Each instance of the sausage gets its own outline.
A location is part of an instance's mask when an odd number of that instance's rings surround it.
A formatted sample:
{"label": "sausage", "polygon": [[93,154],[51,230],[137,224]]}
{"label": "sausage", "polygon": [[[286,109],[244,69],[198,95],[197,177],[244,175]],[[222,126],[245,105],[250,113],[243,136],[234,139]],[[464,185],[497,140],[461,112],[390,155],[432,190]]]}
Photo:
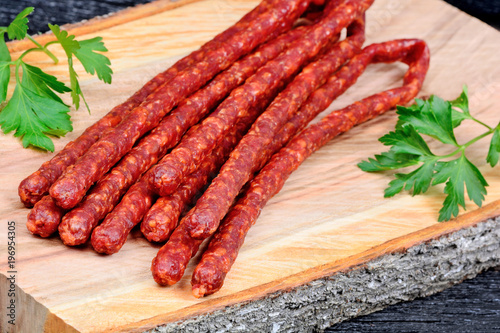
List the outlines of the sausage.
{"label": "sausage", "polygon": [[[149,210],[141,223],[141,231],[148,241],[153,242],[162,242],[166,241],[179,222],[180,216],[193,199],[189,190],[193,188],[194,196],[205,185],[209,178],[204,175],[203,176],[196,178],[190,176],[179,188],[175,193],[166,197],[160,197]],[[197,180],[200,181],[191,185]]]}
{"label": "sausage", "polygon": [[227,157],[230,151],[221,147],[217,147],[202,163],[199,168],[185,179],[181,186],[172,194],[168,196],[159,198],[148,211],[141,224],[141,230],[144,236],[151,242],[162,242],[166,241],[172,232],[177,226],[181,215],[190,204],[192,204],[196,197],[213,177]]}
{"label": "sausage", "polygon": [[[143,217],[140,212],[146,212],[150,208],[155,197],[148,188],[145,182],[139,181],[133,185],[122,199],[120,203],[105,219],[102,224],[98,226],[93,230],[91,238],[91,243],[95,251],[106,254],[112,254],[118,252],[125,242],[128,235],[134,226],[135,221],[140,221]],[[120,207],[133,207],[133,209],[120,209]]]}
{"label": "sausage", "polygon": [[[328,90],[328,96],[321,96],[316,92],[312,93],[310,97],[299,110],[280,130],[273,139],[271,144],[265,146],[263,151],[258,160],[255,167],[252,172],[256,172],[261,169],[274,153],[287,144],[290,139],[298,132],[302,130],[305,126],[329,105],[334,100],[343,93],[356,82],[358,78],[364,71],[369,62],[356,61],[348,66],[343,67],[332,77],[327,80],[336,85]],[[354,21],[347,29],[347,38],[342,43],[361,47],[364,41],[364,35],[365,21],[364,16]],[[341,45],[340,48],[346,48]],[[314,102],[310,101],[314,98]]]}
{"label": "sausage", "polygon": [[229,154],[230,150],[236,145],[237,140],[235,144],[226,149],[222,146],[215,148],[211,155],[206,158],[195,172],[188,176],[175,192],[168,196],[159,198],[156,202],[150,209],[144,218],[141,224],[141,230],[143,234],[149,241],[160,242],[166,241],[174,229],[177,227],[180,216],[193,201],[196,196],[216,173]]}
{"label": "sausage", "polygon": [[[388,90],[368,97],[343,109],[332,112],[318,123],[310,126],[293,139],[286,147],[280,150],[250,183],[249,188],[225,218],[194,271],[191,282],[194,296],[200,297],[214,293],[221,288],[225,277],[235,260],[238,252],[250,227],[254,224],[261,210],[270,198],[280,190],[289,176],[305,159],[335,136],[400,104],[405,104],[415,97],[421,87],[429,65],[429,51],[425,42],[418,40],[398,40],[384,43],[370,45],[359,55],[353,58],[346,69],[347,72],[365,67],[369,62],[390,62],[398,60],[409,64],[409,68],[404,77],[403,87]],[[325,109],[332,100],[330,92],[337,89],[339,78],[334,76],[308,99],[307,105]]]}
{"label": "sausage", "polygon": [[134,108],[140,104],[161,85],[169,81],[179,72],[190,66],[194,63],[202,60],[208,52],[219,47],[222,42],[231,37],[236,33],[246,28],[254,19],[267,10],[272,1],[264,1],[263,3],[244,16],[240,21],[205,44],[199,49],[175,63],[172,67],[157,75],[134,94],[125,102],[115,107],[106,115],[93,125],[86,129],[83,134],[74,141],[67,144],[64,149],[50,160],[46,162],[34,173],[29,176],[21,182],[18,188],[18,193],[23,204],[27,207],[31,207],[45,195],[48,193],[50,187],[61,175],[66,168],[71,165],[92,146],[107,129],[115,127],[123,118],[127,114]]}
{"label": "sausage", "polygon": [[90,192],[80,204],[64,216],[63,220],[59,228],[61,238],[66,245],[78,245],[86,242],[92,230],[113,208],[124,193],[139,176],[165,154],[167,150],[177,144],[187,128],[195,124],[232,90],[240,84],[266,62],[275,57],[286,48],[288,44],[297,38],[302,33],[303,27],[284,34],[258,48],[256,52],[235,63],[227,70],[217,76],[205,87],[180,103],[174,111],[163,119],[157,128],[144,138],[120,161],[118,165],[94,186]]}
{"label": "sausage", "polygon": [[[153,261],[151,269],[156,282],[162,285],[170,285],[174,284],[181,279],[188,264],[191,257],[197,253],[198,249],[203,240],[197,240],[191,237],[187,232],[183,221],[179,225],[165,245],[161,249]],[[364,31],[364,20],[360,20],[349,27],[349,35],[360,39],[359,43],[362,43]],[[298,123],[305,120],[295,117],[291,120],[293,126],[299,127]],[[289,128],[286,133],[289,137],[280,139],[284,142],[288,141],[288,138],[294,134]],[[338,95],[343,90],[339,89]],[[286,82],[282,84],[286,85]]]}
{"label": "sausage", "polygon": [[188,262],[197,252],[200,246],[203,241],[192,238],[184,228],[182,222],[174,231],[166,244],[161,247],[157,255],[152,262],[151,269],[154,280],[161,285],[172,285],[178,282],[183,276]]}
{"label": "sausage", "polygon": [[[309,95],[327,80],[329,76],[333,73],[348,59],[358,52],[364,40],[364,33],[359,33],[333,47],[330,51],[317,61],[308,65],[278,97],[259,118],[248,133],[241,141],[231,156],[221,169],[219,174],[214,180],[198,201],[196,206],[186,217],[186,228],[194,238],[204,239],[213,234],[235,198],[241,189],[262,162],[266,148],[270,145],[281,128],[294,114],[305,101]],[[355,31],[363,31],[363,25],[361,22],[361,28]]]}
{"label": "sausage", "polygon": [[[160,197],[150,209],[144,218],[141,224],[141,230],[144,235],[149,241],[160,242],[167,240],[171,233],[177,226],[179,218],[189,204],[193,202],[194,198],[215,175],[220,167],[237,144],[241,138],[247,131],[260,113],[259,109],[250,112],[247,116],[239,121],[236,126],[232,128],[229,134],[222,138],[222,140],[206,159],[201,164],[196,171],[186,177],[184,181],[174,193],[166,197]],[[274,94],[266,99],[271,100]]]}
{"label": "sausage", "polygon": [[265,63],[276,56],[286,48],[288,44],[300,36],[305,28],[298,28],[282,35],[261,46],[255,52],[236,62],[227,70],[217,76],[205,87],[180,103],[178,107],[170,114],[165,117],[158,126],[149,135],[145,137],[105,176],[93,187],[88,195],[72,210],[65,215],[59,227],[60,237],[66,245],[78,245],[86,242],[95,226],[112,210],[124,193],[140,176],[144,172],[165,155],[168,149],[176,145],[186,130],[195,124],[203,117],[232,90],[239,85]]}
{"label": "sausage", "polygon": [[49,192],[60,208],[69,209],[75,206],[83,197],[90,186],[98,180],[123,156],[127,153],[141,136],[158,125],[162,118],[183,99],[197,90],[215,75],[229,66],[236,60],[275,34],[289,29],[295,20],[306,8],[309,2],[296,0],[291,1],[279,0],[267,11],[254,20],[246,29],[237,33],[223,43],[221,47],[207,53],[205,59],[180,72],[170,81],[159,88],[152,94],[139,106],[129,113],[121,123],[101,138],[73,165],[65,170],[64,174],[51,186]]}
{"label": "sausage", "polygon": [[289,47],[286,52],[269,62],[254,75],[247,80],[246,84],[234,90],[228,98],[219,106],[214,115],[204,120],[198,132],[191,136],[183,138],[179,145],[157,165],[153,167],[151,175],[147,179],[150,187],[157,193],[163,197],[174,192],[186,175],[191,173],[215,145],[219,137],[223,136],[237,120],[239,116],[245,113],[260,97],[266,91],[287,77],[292,76],[300,68],[302,64],[316,55],[328,41],[335,37],[341,30],[363,12],[373,0],[349,0],[338,5],[336,1],[331,1],[325,10],[325,15],[317,24],[310,26],[308,32]]}
{"label": "sausage", "polygon": [[[240,83],[266,61],[274,57],[303,32],[304,27],[289,32],[261,46],[257,51],[234,64],[231,68],[217,76],[209,85],[181,103],[173,113],[162,120],[159,126],[155,129],[125,156],[116,167],[95,185],[91,191],[79,205],[64,215],[60,224],[60,219],[51,223],[51,233],[55,232],[55,227],[59,226],[59,234],[64,244],[72,246],[83,244],[88,240],[93,229],[112,209],[123,194],[138,177],[171,147],[177,143],[187,127],[198,121],[198,117],[203,115],[220,99],[230,90]],[[141,225],[142,231],[149,240],[158,242],[166,240],[178,221],[180,215],[196,193],[206,184],[208,174],[216,170],[205,170],[201,168],[187,178],[177,194],[165,198],[160,198],[150,212]],[[44,205],[36,208],[35,212],[44,209],[51,217],[62,216],[56,212],[62,210],[57,207]],[[202,164],[215,163],[212,157],[205,160]],[[162,223],[159,221],[168,221],[172,224]],[[217,162],[217,169],[221,166]],[[149,225],[154,223],[154,228]],[[224,83],[225,87],[220,89]]]}
{"label": "sausage", "polygon": [[33,234],[38,235],[42,237],[48,237],[56,231],[63,214],[64,214],[64,210],[57,206],[53,200],[48,194],[36,203],[28,215],[27,222],[27,227],[29,231]]}
{"label": "sausage", "polygon": [[[111,213],[107,215],[103,223],[94,229],[91,238],[92,245],[97,252],[101,253],[112,254],[118,252],[126,241],[127,236],[134,226],[142,220],[144,215],[150,208],[156,197],[156,196],[149,188],[143,177],[141,180],[134,184]],[[267,91],[264,99],[258,106],[254,108],[234,126],[232,130],[218,145],[224,149],[225,155],[234,147],[260,113],[275,96],[278,92],[286,83],[285,82],[280,84],[276,90]],[[199,125],[189,130],[195,130]]]}

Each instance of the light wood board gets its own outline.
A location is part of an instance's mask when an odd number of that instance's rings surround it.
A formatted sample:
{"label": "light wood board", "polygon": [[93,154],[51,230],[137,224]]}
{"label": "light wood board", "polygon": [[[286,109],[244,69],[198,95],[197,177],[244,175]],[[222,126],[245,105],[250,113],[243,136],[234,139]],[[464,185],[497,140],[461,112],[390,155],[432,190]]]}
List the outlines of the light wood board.
{"label": "light wood board", "polygon": [[[7,286],[7,221],[16,221],[16,237],[17,331],[24,332],[55,331],[80,332],[143,331],[164,323],[180,320],[262,297],[279,290],[287,290],[324,276],[328,276],[394,251],[398,251],[474,224],[489,217],[499,215],[500,179],[498,168],[492,169],[486,165],[487,139],[468,151],[471,160],[479,166],[489,183],[487,201],[488,205],[480,209],[469,203],[470,212],[449,223],[437,223],[437,213],[444,198],[439,189],[432,189],[426,196],[412,197],[405,193],[390,199],[383,199],[383,190],[390,179],[387,175],[362,173],[355,164],[385,149],[376,139],[394,127],[396,116],[390,112],[337,138],[312,156],[292,175],[281,192],[271,200],[250,232],[223,289],[214,295],[199,300],[191,296],[190,282],[191,265],[183,279],[173,287],[159,287],[151,277],[150,264],[159,247],[150,244],[135,230],[120,252],[111,256],[98,255],[89,247],[67,248],[55,237],[43,239],[30,235],[25,226],[27,211],[17,198],[17,186],[22,179],[35,170],[53,154],[22,148],[20,142],[11,135],[0,134],[0,288]],[[472,112],[489,125],[497,125],[500,106],[500,33],[439,0],[377,0],[368,13],[367,44],[399,38],[422,38],[428,42],[432,56],[430,69],[420,96],[435,94],[448,99],[457,97],[463,84],[469,85]],[[80,39],[103,36],[115,72],[112,85],[106,85],[85,74],[81,75],[82,89],[92,110],[91,116],[83,109],[71,112],[75,131],[55,142],[56,152],[114,106],[124,100],[153,76],[233,23],[258,3],[252,0],[205,0],[80,36]],[[371,66],[358,83],[332,105],[329,110],[337,109],[372,93],[399,85],[405,69],[403,64]],[[45,57],[34,55],[26,59],[50,73],[67,80],[64,61],[55,66]],[[466,124],[457,136],[460,143],[478,134],[479,127]],[[64,59],[62,51],[55,48],[54,53]],[[6,320],[3,314],[0,321],[5,329]]]}

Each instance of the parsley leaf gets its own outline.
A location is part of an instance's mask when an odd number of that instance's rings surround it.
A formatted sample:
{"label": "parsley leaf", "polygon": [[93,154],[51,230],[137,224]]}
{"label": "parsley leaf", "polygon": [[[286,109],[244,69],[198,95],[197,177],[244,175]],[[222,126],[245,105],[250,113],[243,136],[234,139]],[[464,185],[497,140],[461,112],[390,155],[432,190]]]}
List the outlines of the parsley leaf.
{"label": "parsley leaf", "polygon": [[468,90],[467,86],[464,85],[463,90],[460,96],[454,100],[450,102],[452,106],[461,109],[464,114],[470,118],[471,116],[469,109]]}
{"label": "parsley leaf", "polygon": [[418,132],[432,137],[446,144],[458,145],[453,132],[451,108],[451,104],[436,96],[431,96],[428,101],[417,100],[418,108],[408,108],[400,106],[397,107],[397,112],[399,115],[399,124],[411,124]]}
{"label": "parsley leaf", "polygon": [[56,77],[45,73],[39,68],[25,63],[21,64],[23,71],[22,82],[24,87],[31,90],[39,95],[49,97],[53,99],[62,104],[64,104],[60,97],[53,92],[53,90],[59,93],[63,93],[72,91],[62,82],[58,81]]}
{"label": "parsley leaf", "polygon": [[379,155],[375,155],[375,158],[369,158],[368,161],[363,161],[358,164],[362,171],[368,172],[372,172],[390,170],[402,168],[414,165],[419,163],[418,158],[419,155],[407,154],[397,154],[392,149],[387,152],[383,152]]}
{"label": "parsley leaf", "polygon": [[389,184],[389,187],[385,191],[385,197],[391,197],[400,192],[404,189],[410,191],[413,187],[413,191],[412,195],[416,195],[427,191],[431,183],[432,178],[436,161],[435,159],[427,159],[421,166],[412,172],[406,174],[400,173],[395,174],[396,179],[392,180]]}
{"label": "parsley leaf", "polygon": [[108,51],[103,42],[101,37],[96,37],[91,39],[83,40],[79,42],[80,48],[74,52],[75,55],[80,61],[84,67],[87,73],[94,75],[95,72],[99,79],[106,83],[110,84],[112,80],[112,71],[110,67],[111,64],[109,59],[103,55],[95,52],[94,51],[104,52]]}
{"label": "parsley leaf", "polygon": [[379,139],[379,141],[388,146],[392,146],[388,152],[384,152],[379,155],[375,155],[375,159],[369,157],[368,161],[363,161],[357,165],[364,171],[371,172],[397,169],[418,164],[425,158],[434,158],[434,154],[430,150],[427,144],[417,131],[416,131],[412,125],[406,125],[404,126],[397,126],[394,132],[390,132]]}
{"label": "parsley leaf", "polygon": [[494,130],[493,136],[490,145],[486,161],[493,167],[497,165],[499,160],[500,148],[500,122]]}
{"label": "parsley leaf", "polygon": [[103,55],[93,51],[106,52],[107,49],[102,42],[102,38],[98,37],[81,41],[76,41],[74,35],[69,35],[67,31],[61,30],[59,26],[49,24],[49,27],[52,31],[63,48],[68,58],[68,61],[72,100],[77,110],[80,104],[80,97],[82,98],[88,110],[90,111],[79,85],[78,76],[73,66],[73,55],[81,62],[87,72],[92,75],[97,74],[98,78],[106,83],[111,83],[111,78],[112,72],[109,59]]}
{"label": "parsley leaf", "polygon": [[6,29],[0,32],[0,103],[6,100],[8,85],[10,78],[10,67],[11,57],[4,39],[4,34],[5,36]]}
{"label": "parsley leaf", "polygon": [[59,26],[50,24],[48,26],[54,34],[64,50],[67,56],[68,60],[68,66],[70,82],[72,101],[78,111],[79,107],[80,97],[82,94],[77,77],[78,76],[73,66],[73,57],[74,52],[80,48],[79,43],[75,40],[75,36],[69,35],[67,31],[61,30]]}
{"label": "parsley leaf", "polygon": [[0,103],[6,100],[7,93],[8,89],[8,85],[10,77],[10,65],[8,62],[4,62],[0,61]]}
{"label": "parsley leaf", "polygon": [[394,153],[405,154],[411,154],[421,156],[433,156],[433,155],[425,141],[411,124],[398,128],[394,132],[390,132],[379,139],[379,141],[388,146],[392,145],[393,147],[391,149]]}
{"label": "parsley leaf", "polygon": [[449,220],[453,216],[457,216],[459,212],[459,205],[465,208],[464,186],[469,197],[473,201],[480,207],[487,192],[485,188],[488,184],[476,166],[474,165],[463,154],[457,159],[446,162],[440,162],[436,169],[434,184],[438,184],[446,181],[444,192],[447,196],[443,204],[443,208],[440,210],[439,221]]}
{"label": "parsley leaf", "polygon": [[7,29],[9,39],[13,40],[14,39],[21,40],[25,38],[27,33],[28,27],[28,20],[27,16],[34,11],[34,7],[27,7],[17,15],[15,19],[11,22]]}
{"label": "parsley leaf", "polygon": [[[469,119],[473,119],[470,113],[468,103],[468,93],[467,86],[464,86],[461,95],[456,99],[449,102],[453,108],[452,113],[453,129],[459,126],[463,120]],[[456,110],[458,107],[461,111]]]}
{"label": "parsley leaf", "polygon": [[[486,161],[493,167],[498,163],[500,154],[500,123],[493,129],[471,115],[469,108],[467,87],[464,85],[463,91],[457,99],[450,101],[446,101],[436,96],[432,96],[426,101],[417,99],[415,104],[409,107],[397,106],[397,113],[399,117],[395,130],[381,137],[379,141],[390,148],[388,152],[384,152],[358,164],[363,171],[370,172],[393,170],[413,166],[419,167],[406,173],[396,173],[385,192],[385,197],[392,197],[403,190],[410,191],[412,195],[424,194],[430,187],[445,183],[444,192],[447,196],[439,213],[438,221],[448,220],[459,214],[459,206],[465,208],[465,192],[476,205],[481,206],[485,196],[487,183],[477,167],[466,157],[465,152],[466,148],[483,138],[493,134]],[[472,120],[489,129],[463,145],[459,145],[456,140],[454,130],[465,120]],[[430,149],[422,135],[427,136],[453,148],[453,151],[445,155],[435,155]],[[454,155],[459,155],[457,159],[450,160]]]}
{"label": "parsley leaf", "polygon": [[69,72],[71,91],[71,95],[73,103],[74,104],[76,109],[78,110],[80,105],[80,96],[81,96],[90,114],[90,109],[84,98],[83,94],[80,87],[78,79],[78,75],[74,69],[72,63],[72,59],[68,59],[69,67]]}
{"label": "parsley leaf", "polygon": [[[101,37],[78,41],[66,31],[61,30],[57,25],[48,25],[58,40],[42,45],[27,34],[28,26],[28,15],[34,11],[33,7],[28,7],[18,14],[14,20],[6,27],[0,27],[0,102],[6,101],[11,73],[11,66],[15,67],[15,79],[16,85],[12,96],[9,101],[0,107],[0,125],[5,134],[14,131],[14,136],[22,138],[23,147],[32,146],[51,151],[55,150],[50,136],[62,136],[73,129],[69,114],[69,106],[64,103],[59,95],[70,91],[73,103],[78,110],[81,98],[89,110],[78,81],[78,75],[73,66],[73,61],[75,57],[82,63],[86,72],[92,75],[96,74],[98,78],[106,83],[111,83],[112,72],[109,59],[99,52],[107,52]],[[23,59],[26,54],[33,52],[43,52],[57,64],[58,60],[56,56],[48,50],[48,46],[59,43],[64,50],[68,59],[70,88],[53,76],[44,72],[39,68],[28,64]],[[13,61],[5,41],[5,33],[11,39],[23,40],[27,38],[36,46],[26,50],[18,58]]]}
{"label": "parsley leaf", "polygon": [[0,125],[5,134],[15,130],[15,137],[22,137],[23,146],[26,147],[30,145],[51,151],[54,151],[54,146],[47,134],[58,135],[63,135],[72,129],[70,118],[68,114],[69,108],[65,105],[49,97],[39,95],[28,88],[22,82],[17,84],[12,97],[9,102],[0,114]]}
{"label": "parsley leaf", "polygon": [[60,43],[68,58],[71,58],[73,53],[80,48],[79,42],[75,40],[75,36],[73,35],[69,35],[68,31],[63,30],[62,31],[58,25],[56,25],[48,24],[49,27],[58,41]]}

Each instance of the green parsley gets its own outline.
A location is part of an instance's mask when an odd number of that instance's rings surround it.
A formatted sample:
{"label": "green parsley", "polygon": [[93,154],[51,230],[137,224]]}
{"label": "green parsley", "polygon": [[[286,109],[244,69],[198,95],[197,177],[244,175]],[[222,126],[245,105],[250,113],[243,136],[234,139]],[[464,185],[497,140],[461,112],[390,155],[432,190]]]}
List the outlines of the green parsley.
{"label": "green parsley", "polygon": [[[452,101],[446,101],[434,95],[427,100],[416,99],[416,104],[409,107],[397,106],[397,112],[399,116],[395,130],[381,137],[379,141],[391,149],[358,164],[363,171],[374,172],[399,169],[404,167],[419,166],[414,170],[407,173],[396,173],[385,192],[385,197],[391,197],[403,190],[411,191],[412,195],[416,195],[424,193],[432,186],[445,183],[444,192],[447,196],[439,213],[438,221],[445,221],[457,216],[459,212],[459,206],[465,208],[465,190],[470,199],[480,207],[487,192],[485,188],[488,184],[477,167],[465,155],[466,148],[483,138],[493,134],[486,160],[493,168],[498,162],[500,151],[500,123],[495,127],[491,127],[471,115],[469,108],[467,86],[458,98]],[[485,127],[486,131],[464,144],[457,143],[454,130],[465,120],[474,121]],[[430,149],[422,135],[439,141],[443,144],[453,147],[453,151],[445,155],[436,155]]]}
{"label": "green parsley", "polygon": [[[74,57],[81,62],[86,72],[92,75],[96,74],[99,79],[108,84],[112,81],[112,71],[110,67],[110,60],[105,56],[97,52],[107,52],[101,37],[78,41],[57,25],[48,24],[57,39],[42,45],[27,34],[28,26],[28,20],[27,16],[33,12],[34,7],[27,7],[6,27],[0,27],[0,104],[0,124],[4,133],[15,131],[15,136],[22,138],[23,147],[34,146],[45,150],[54,151],[54,145],[49,135],[59,137],[73,130],[69,114],[69,106],[65,104],[57,94],[70,92],[75,109],[79,109],[81,98],[90,112],[80,87],[77,74],[73,66]],[[69,68],[70,88],[55,77],[44,72],[39,68],[28,64],[23,60],[26,55],[32,52],[43,52],[57,64],[59,59],[47,48],[54,44],[59,44],[67,54]],[[6,33],[10,40],[22,40],[26,38],[33,42],[35,47],[28,49],[13,62],[4,38]],[[15,86],[13,94],[10,100],[6,102],[8,87],[11,75],[11,65],[15,68]]]}

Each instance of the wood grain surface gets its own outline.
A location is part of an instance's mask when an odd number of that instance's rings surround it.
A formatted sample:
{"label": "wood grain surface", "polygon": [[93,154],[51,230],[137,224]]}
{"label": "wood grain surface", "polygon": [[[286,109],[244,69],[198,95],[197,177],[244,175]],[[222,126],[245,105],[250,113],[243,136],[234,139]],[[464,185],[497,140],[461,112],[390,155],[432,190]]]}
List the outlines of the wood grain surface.
{"label": "wood grain surface", "polygon": [[[389,179],[387,175],[362,173],[356,166],[358,162],[385,149],[376,139],[392,128],[397,120],[393,112],[356,128],[334,140],[311,157],[292,175],[280,194],[270,201],[247,239],[223,289],[215,295],[199,300],[191,296],[189,280],[193,265],[188,268],[186,276],[174,287],[161,288],[152,280],[149,266],[159,247],[149,244],[136,229],[119,253],[112,256],[99,256],[88,246],[68,249],[55,237],[43,239],[30,235],[24,226],[28,210],[21,205],[17,196],[17,184],[53,155],[37,151],[22,149],[20,142],[11,135],[0,135],[0,215],[1,221],[16,221],[17,253],[16,258],[19,332],[35,332],[44,330],[75,332],[142,331],[167,322],[180,320],[265,296],[275,290],[286,290],[320,277],[347,270],[386,253],[398,251],[472,225],[489,217],[499,215],[500,174],[486,165],[487,143],[468,151],[471,160],[479,165],[489,183],[487,205],[481,210],[469,203],[470,213],[448,223],[436,223],[437,213],[445,195],[432,189],[428,195],[413,198],[406,194],[383,200],[383,190]],[[455,98],[465,82],[469,87],[472,112],[491,126],[497,123],[500,104],[500,60],[499,56],[500,33],[438,0],[377,0],[368,13],[367,44],[398,38],[422,38],[428,42],[432,53],[431,66],[421,95],[437,94],[445,98]],[[97,35],[104,37],[115,73],[112,85],[105,85],[82,73],[82,89],[92,110],[90,117],[85,110],[72,111],[75,131],[55,142],[56,152],[114,106],[124,100],[151,77],[231,24],[256,5],[256,1],[243,0],[227,1],[208,0],[198,2],[81,36],[86,39]],[[400,84],[405,65],[373,65],[352,89],[332,104],[329,110],[337,109],[372,93]],[[63,62],[56,66],[48,59],[35,56],[27,59],[58,77],[65,77],[66,69]],[[460,142],[475,136],[479,128],[467,123],[457,136]],[[0,288],[5,288],[7,271],[6,255],[0,258]],[[0,252],[6,253],[7,228],[5,223],[0,232]],[[5,325],[5,316],[0,322]]]}

